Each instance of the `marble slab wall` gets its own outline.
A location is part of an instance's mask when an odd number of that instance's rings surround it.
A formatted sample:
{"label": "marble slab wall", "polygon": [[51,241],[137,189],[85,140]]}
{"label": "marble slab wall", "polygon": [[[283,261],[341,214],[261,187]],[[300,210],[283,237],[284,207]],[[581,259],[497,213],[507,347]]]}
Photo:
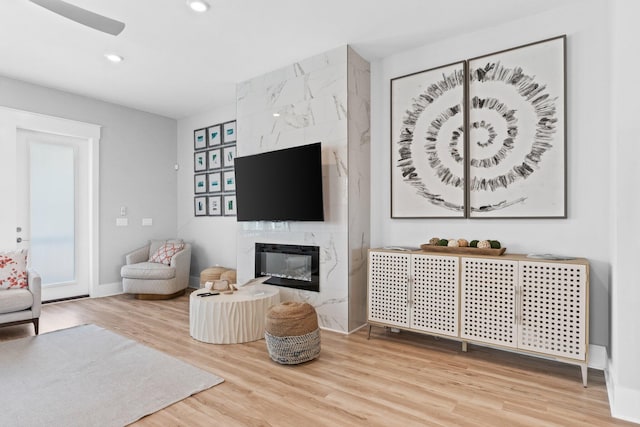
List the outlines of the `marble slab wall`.
{"label": "marble slab wall", "polygon": [[[281,300],[309,301],[316,308],[321,326],[346,333],[353,329],[349,318],[350,304],[350,268],[351,263],[349,221],[350,210],[349,145],[349,117],[369,116],[368,111],[359,114],[349,110],[348,67],[350,47],[344,46],[238,84],[237,89],[237,126],[238,132],[237,155],[242,156],[318,142],[322,142],[323,186],[325,222],[292,222],[280,223],[262,222],[238,222],[237,263],[238,283],[242,283],[254,276],[254,260],[255,242],[270,243],[315,245],[320,247],[320,292],[313,292],[281,288]],[[363,308],[366,302],[363,298],[359,303]],[[363,103],[355,103],[354,110]]]}
{"label": "marble slab wall", "polygon": [[348,213],[349,267],[349,330],[353,330],[366,323],[366,310],[367,250],[370,246],[370,211],[371,207],[370,192],[370,64],[348,46],[347,56],[348,116]]}

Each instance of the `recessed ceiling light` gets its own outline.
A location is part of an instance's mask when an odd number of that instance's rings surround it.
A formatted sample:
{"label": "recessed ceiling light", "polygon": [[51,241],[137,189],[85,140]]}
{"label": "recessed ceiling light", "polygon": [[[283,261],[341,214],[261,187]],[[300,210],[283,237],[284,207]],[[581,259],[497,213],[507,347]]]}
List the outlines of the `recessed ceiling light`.
{"label": "recessed ceiling light", "polygon": [[280,113],[273,113],[273,117],[279,117],[280,115]]}
{"label": "recessed ceiling light", "polygon": [[209,5],[206,1],[202,0],[187,0],[186,2],[189,7],[193,10],[200,13],[205,12],[209,9]]}
{"label": "recessed ceiling light", "polygon": [[118,63],[122,62],[124,58],[122,56],[112,53],[107,53],[103,56],[111,62]]}

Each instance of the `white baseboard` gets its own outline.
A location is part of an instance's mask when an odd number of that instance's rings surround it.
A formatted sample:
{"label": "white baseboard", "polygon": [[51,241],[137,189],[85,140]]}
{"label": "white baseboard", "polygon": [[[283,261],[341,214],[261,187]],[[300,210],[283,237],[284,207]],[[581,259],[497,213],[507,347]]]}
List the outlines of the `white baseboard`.
{"label": "white baseboard", "polygon": [[342,331],[344,330],[339,330],[326,327],[324,327],[320,325],[319,328],[322,330],[324,330],[339,333],[344,335],[348,335],[348,332]]}
{"label": "white baseboard", "polygon": [[640,400],[640,390],[632,389],[616,385],[614,372],[609,358],[605,372],[605,377],[611,413],[612,417],[635,423],[640,424],[640,407],[637,405]]}
{"label": "white baseboard", "polygon": [[369,325],[366,323],[363,324],[348,332],[348,334],[350,334],[354,333],[367,326]]}
{"label": "white baseboard", "polygon": [[108,283],[104,284],[100,284],[94,289],[90,293],[90,298],[96,298],[122,294],[123,292],[122,281]]}

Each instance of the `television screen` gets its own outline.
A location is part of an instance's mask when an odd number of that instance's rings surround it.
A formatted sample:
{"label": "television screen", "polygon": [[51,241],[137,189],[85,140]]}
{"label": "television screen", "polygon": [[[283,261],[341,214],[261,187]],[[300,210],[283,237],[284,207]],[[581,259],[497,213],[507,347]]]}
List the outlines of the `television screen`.
{"label": "television screen", "polygon": [[238,157],[234,160],[236,183],[237,221],[324,221],[322,181],[321,142],[307,145],[253,155]]}

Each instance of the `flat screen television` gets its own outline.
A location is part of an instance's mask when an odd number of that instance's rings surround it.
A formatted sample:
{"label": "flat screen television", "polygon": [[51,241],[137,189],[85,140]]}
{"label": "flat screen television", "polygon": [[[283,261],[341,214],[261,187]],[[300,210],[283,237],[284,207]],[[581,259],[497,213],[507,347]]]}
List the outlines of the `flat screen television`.
{"label": "flat screen television", "polygon": [[236,184],[237,221],[324,221],[321,152],[321,142],[291,148],[238,157],[234,160]]}

